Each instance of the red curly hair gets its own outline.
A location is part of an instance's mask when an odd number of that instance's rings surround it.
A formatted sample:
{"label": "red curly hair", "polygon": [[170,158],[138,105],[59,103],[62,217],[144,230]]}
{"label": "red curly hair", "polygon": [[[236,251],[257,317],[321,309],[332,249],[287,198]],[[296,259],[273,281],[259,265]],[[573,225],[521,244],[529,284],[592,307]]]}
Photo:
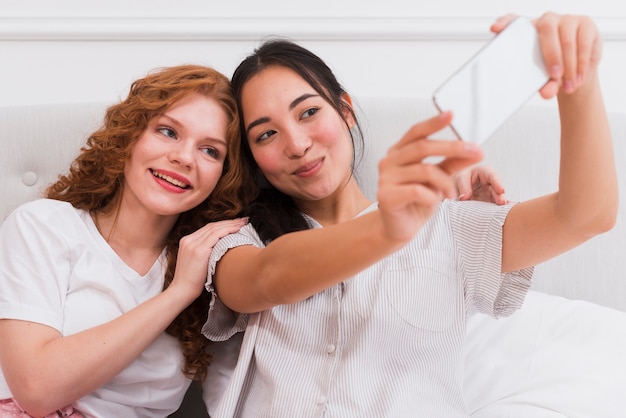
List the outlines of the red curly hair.
{"label": "red curly hair", "polygon": [[[224,164],[222,176],[210,196],[198,206],[180,215],[167,239],[167,265],[164,288],[168,286],[173,279],[180,239],[209,222],[236,217],[242,212],[242,205],[249,193],[245,185],[250,184],[240,165],[239,120],[237,108],[228,78],[211,68],[197,65],[181,65],[159,69],[134,82],[125,100],[108,108],[102,126],[88,138],[86,144],[71,165],[68,173],[60,176],[57,181],[46,189],[46,197],[71,203],[74,207],[90,211],[100,211],[109,206],[118,207],[124,181],[124,168],[133,146],[153,118],[158,117],[174,104],[190,93],[195,92],[216,100],[228,117],[227,136],[228,150]],[[167,332],[180,340],[185,362],[183,371],[189,377],[199,380],[205,379],[211,359],[210,342],[199,332],[206,319],[211,295],[204,291],[201,296],[182,312],[168,328]]]}

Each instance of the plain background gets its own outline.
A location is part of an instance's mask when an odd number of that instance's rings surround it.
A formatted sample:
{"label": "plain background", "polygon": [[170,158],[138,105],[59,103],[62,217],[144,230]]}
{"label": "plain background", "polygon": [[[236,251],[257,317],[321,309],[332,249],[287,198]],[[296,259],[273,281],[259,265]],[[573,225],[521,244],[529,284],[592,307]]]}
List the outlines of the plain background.
{"label": "plain background", "polygon": [[594,18],[604,39],[604,52],[601,68],[603,89],[609,109],[626,109],[626,6],[613,0],[508,1],[496,0],[439,0],[435,2],[418,2],[407,0],[319,0],[315,2],[296,2],[284,0],[214,2],[203,0],[133,0],[82,1],[78,0],[0,0],[0,106],[62,102],[116,101],[126,94],[130,82],[156,67],[184,63],[198,63],[210,65],[230,76],[236,65],[263,39],[270,36],[282,36],[298,41],[321,56],[334,70],[347,90],[355,96],[401,96],[430,97],[431,92],[492,37],[488,27],[497,17],[510,12],[535,18],[547,9],[563,13],[587,14]]}

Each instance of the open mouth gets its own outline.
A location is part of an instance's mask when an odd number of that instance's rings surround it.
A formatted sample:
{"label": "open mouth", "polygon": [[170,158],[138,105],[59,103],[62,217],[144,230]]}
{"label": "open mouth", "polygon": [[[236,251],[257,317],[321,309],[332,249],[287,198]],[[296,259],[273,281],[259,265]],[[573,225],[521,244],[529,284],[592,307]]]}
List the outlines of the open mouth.
{"label": "open mouth", "polygon": [[187,183],[183,182],[172,177],[156,171],[152,170],[151,171],[151,172],[154,176],[182,189],[186,189],[190,187]]}

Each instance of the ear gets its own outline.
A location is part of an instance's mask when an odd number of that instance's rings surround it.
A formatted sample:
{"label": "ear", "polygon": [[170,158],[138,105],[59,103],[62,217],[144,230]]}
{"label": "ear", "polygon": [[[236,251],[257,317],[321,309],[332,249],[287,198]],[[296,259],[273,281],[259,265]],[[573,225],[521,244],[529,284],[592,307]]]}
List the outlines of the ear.
{"label": "ear", "polygon": [[350,129],[354,127],[356,123],[356,121],[352,113],[354,111],[352,99],[348,93],[342,93],[341,99],[344,103],[346,107],[342,108],[342,115],[347,124]]}

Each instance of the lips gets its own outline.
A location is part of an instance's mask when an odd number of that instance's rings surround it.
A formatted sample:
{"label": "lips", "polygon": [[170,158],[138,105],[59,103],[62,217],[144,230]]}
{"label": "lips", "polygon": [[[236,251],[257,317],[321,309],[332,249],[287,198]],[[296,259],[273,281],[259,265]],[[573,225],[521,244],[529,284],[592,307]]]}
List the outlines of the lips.
{"label": "lips", "polygon": [[300,176],[307,176],[312,175],[316,173],[321,169],[323,158],[319,158],[304,165],[297,169],[293,174]]}
{"label": "lips", "polygon": [[182,189],[186,189],[190,187],[189,183],[186,182],[181,179],[173,177],[173,175],[171,175],[160,172],[153,170],[151,170],[151,172],[154,176]]}

